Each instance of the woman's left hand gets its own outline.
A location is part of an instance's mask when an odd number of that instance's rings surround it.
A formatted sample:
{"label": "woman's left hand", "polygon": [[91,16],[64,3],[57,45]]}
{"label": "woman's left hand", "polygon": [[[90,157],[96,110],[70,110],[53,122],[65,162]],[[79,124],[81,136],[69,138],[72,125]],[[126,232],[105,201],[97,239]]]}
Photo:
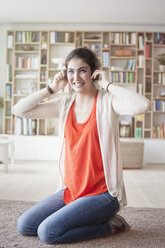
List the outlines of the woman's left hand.
{"label": "woman's left hand", "polygon": [[101,70],[97,69],[98,70],[95,70],[90,78],[96,81],[98,85],[102,88],[106,89],[107,85],[107,81],[105,76],[105,72]]}

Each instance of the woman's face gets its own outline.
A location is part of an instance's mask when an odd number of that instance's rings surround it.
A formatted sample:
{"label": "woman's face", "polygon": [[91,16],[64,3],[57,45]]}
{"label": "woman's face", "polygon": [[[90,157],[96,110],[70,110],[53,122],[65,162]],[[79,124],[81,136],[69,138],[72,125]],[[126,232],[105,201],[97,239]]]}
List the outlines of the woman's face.
{"label": "woman's face", "polygon": [[72,88],[78,93],[86,93],[90,91],[93,87],[93,79],[90,79],[91,75],[91,70],[90,66],[81,59],[75,58],[74,58],[69,61],[67,69],[67,73],[68,81]]}

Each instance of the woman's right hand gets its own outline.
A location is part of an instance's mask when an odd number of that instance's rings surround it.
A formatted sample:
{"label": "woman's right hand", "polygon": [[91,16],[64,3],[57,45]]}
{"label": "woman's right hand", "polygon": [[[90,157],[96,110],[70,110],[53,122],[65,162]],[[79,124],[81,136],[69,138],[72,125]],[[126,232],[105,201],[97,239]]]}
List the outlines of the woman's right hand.
{"label": "woman's right hand", "polygon": [[66,77],[66,69],[63,69],[55,75],[53,81],[52,79],[52,83],[49,85],[54,92],[59,92],[57,91],[61,90],[67,85],[68,81]]}

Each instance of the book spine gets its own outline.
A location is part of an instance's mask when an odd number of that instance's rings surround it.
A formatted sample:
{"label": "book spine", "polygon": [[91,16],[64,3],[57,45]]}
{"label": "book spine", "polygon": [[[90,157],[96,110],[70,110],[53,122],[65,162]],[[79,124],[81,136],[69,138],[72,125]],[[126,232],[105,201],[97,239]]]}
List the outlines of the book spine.
{"label": "book spine", "polygon": [[5,98],[7,99],[11,99],[11,85],[6,85],[6,93]]}
{"label": "book spine", "polygon": [[16,117],[16,121],[15,130],[16,135],[19,135],[23,134],[22,125],[22,118]]}

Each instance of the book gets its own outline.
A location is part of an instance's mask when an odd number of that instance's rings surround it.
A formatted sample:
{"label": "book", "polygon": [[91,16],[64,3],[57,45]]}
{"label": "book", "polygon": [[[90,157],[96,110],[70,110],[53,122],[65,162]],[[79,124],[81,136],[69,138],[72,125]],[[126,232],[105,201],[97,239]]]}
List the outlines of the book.
{"label": "book", "polygon": [[162,73],[162,84],[165,85],[165,73]]}
{"label": "book", "polygon": [[139,36],[138,39],[139,50],[140,49],[142,49],[143,51],[144,47],[144,40],[143,36]]}
{"label": "book", "polygon": [[55,32],[50,32],[50,43],[55,43]]}
{"label": "book", "polygon": [[115,33],[114,42],[116,44],[120,44],[120,33]]}
{"label": "book", "polygon": [[138,55],[138,66],[142,68],[143,66],[144,68],[144,55]]}
{"label": "book", "polygon": [[5,97],[7,99],[11,99],[12,98],[11,95],[11,85],[7,84],[6,86]]}
{"label": "book", "polygon": [[37,131],[36,132],[37,128],[37,121],[34,119],[29,119],[16,117],[15,124],[15,134],[18,135],[36,135]]}
{"label": "book", "polygon": [[136,138],[142,138],[142,128],[140,127],[136,127]]}
{"label": "book", "polygon": [[158,111],[165,112],[165,100],[154,100],[154,111]]}
{"label": "book", "polygon": [[39,60],[38,56],[34,57],[33,55],[33,57],[25,56],[19,56],[15,55],[14,60],[14,66],[15,68],[24,69],[24,68],[27,69],[38,69],[39,67]]}
{"label": "book", "polygon": [[165,123],[161,123],[158,125],[154,125],[153,128],[153,138],[165,138]]}
{"label": "book", "polygon": [[22,118],[16,117],[15,126],[15,134],[18,135],[22,135],[23,131],[22,133]]}
{"label": "book", "polygon": [[7,44],[8,49],[9,48],[13,48],[13,35],[8,35]]}
{"label": "book", "polygon": [[133,72],[129,72],[129,83],[133,83]]}
{"label": "book", "polygon": [[145,47],[145,52],[146,58],[147,58],[151,57],[149,55],[149,44],[146,44]]}
{"label": "book", "polygon": [[136,44],[136,33],[131,33],[131,44]]}
{"label": "book", "polygon": [[6,82],[11,82],[12,80],[12,66],[9,64],[7,64],[6,67]]}
{"label": "book", "polygon": [[108,67],[109,65],[109,52],[103,52],[103,67]]}

